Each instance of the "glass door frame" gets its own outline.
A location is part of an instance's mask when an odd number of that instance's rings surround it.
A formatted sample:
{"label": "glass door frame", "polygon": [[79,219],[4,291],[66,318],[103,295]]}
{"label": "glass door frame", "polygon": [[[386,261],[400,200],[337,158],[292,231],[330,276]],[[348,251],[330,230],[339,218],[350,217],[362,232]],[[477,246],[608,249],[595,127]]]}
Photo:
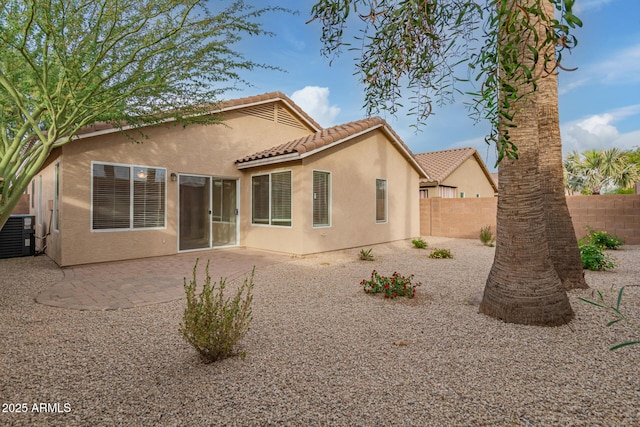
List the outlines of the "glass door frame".
{"label": "glass door frame", "polygon": [[[176,221],[177,249],[177,253],[200,251],[225,248],[236,247],[240,246],[240,217],[239,213],[240,205],[240,195],[241,189],[240,182],[240,178],[236,177],[229,177],[214,175],[207,175],[191,173],[178,173],[177,204],[177,223]],[[209,242],[207,247],[180,250],[180,219],[181,214],[180,187],[180,176],[189,176],[209,179],[209,204],[208,208],[209,234]],[[235,240],[236,244],[216,246],[213,245],[213,189],[215,180],[226,180],[235,182],[235,190],[236,194],[235,201]]]}
{"label": "glass door frame", "polygon": [[[239,242],[240,234],[239,230],[240,220],[239,213],[240,191],[239,178],[231,178],[219,176],[212,176],[211,185],[211,203],[212,207],[211,222],[211,249],[235,247],[239,246]],[[216,181],[221,181],[223,190],[221,194],[222,198],[220,201],[221,214],[224,215],[223,211],[224,195],[224,182],[232,182],[234,185],[233,212],[232,214],[234,219],[233,224],[235,226],[233,232],[233,241],[236,243],[215,245],[216,240],[214,235],[215,231],[215,224],[229,224],[232,222],[219,221],[214,223],[214,201],[215,203],[214,190]]]}

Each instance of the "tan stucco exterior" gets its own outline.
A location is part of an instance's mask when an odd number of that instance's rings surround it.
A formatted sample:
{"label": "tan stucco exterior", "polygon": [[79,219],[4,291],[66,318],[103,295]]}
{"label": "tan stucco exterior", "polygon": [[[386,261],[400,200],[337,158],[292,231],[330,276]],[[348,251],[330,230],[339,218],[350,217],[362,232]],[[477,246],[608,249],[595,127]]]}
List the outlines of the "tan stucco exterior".
{"label": "tan stucco exterior", "polygon": [[472,156],[466,160],[441,183],[441,185],[448,186],[453,186],[457,187],[457,195],[459,198],[462,192],[466,198],[485,197],[494,197],[495,191],[487,176],[476,159]]}
{"label": "tan stucco exterior", "polygon": [[[250,216],[244,216],[242,225],[246,246],[296,254],[307,254],[347,248],[410,238],[419,234],[419,201],[415,190],[418,186],[419,178],[418,172],[410,166],[395,146],[391,144],[383,132],[376,130],[296,162],[280,165],[276,169],[265,167],[250,169],[243,188],[242,200],[250,200],[250,175],[277,170],[291,170],[293,175],[293,222],[291,227],[270,227],[250,224]],[[312,178],[314,170],[331,173],[331,203],[329,227],[312,227]],[[388,195],[388,222],[377,224],[375,213],[376,179],[387,179]]]}
{"label": "tan stucco exterior", "polygon": [[[496,190],[491,184],[490,178],[485,172],[475,157],[476,156],[472,156],[467,159],[442,181],[438,184],[443,187],[447,187],[455,189],[455,197],[460,198],[463,192],[465,198],[488,197],[494,197]],[[438,191],[436,186],[423,186],[420,188],[429,188],[428,198],[438,197]]]}
{"label": "tan stucco exterior", "polygon": [[[230,178],[238,182],[239,240],[237,245],[294,254],[305,254],[409,238],[419,234],[419,201],[415,190],[419,185],[419,173],[390,141],[386,133],[375,130],[299,160],[239,170],[234,161],[247,155],[312,134],[317,131],[303,121],[282,123],[236,110],[225,113],[224,125],[158,126],[144,129],[145,137],[142,143],[137,143],[118,132],[86,137],[66,144],[55,161],[41,171],[43,177],[42,196],[45,201],[53,199],[54,163],[60,163],[59,231],[52,231],[47,240],[46,253],[61,266],[174,254],[178,252],[178,235],[179,183],[170,179],[171,173]],[[92,162],[166,168],[166,227],[153,229],[95,231],[91,229]],[[251,175],[279,170],[292,170],[292,227],[280,227],[251,224]],[[331,227],[312,228],[311,204],[312,170],[331,171]],[[388,179],[388,223],[378,224],[375,219],[375,178]],[[50,219],[45,208],[37,221],[45,222]],[[289,117],[298,117],[292,109]]]}

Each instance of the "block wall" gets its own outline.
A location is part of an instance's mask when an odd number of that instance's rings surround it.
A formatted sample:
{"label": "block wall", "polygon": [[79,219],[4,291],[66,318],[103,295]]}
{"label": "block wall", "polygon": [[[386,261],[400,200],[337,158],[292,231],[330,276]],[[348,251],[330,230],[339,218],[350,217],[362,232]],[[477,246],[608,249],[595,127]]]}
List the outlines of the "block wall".
{"label": "block wall", "polygon": [[[574,225],[575,235],[579,238],[585,234],[587,225],[616,235],[624,239],[627,244],[640,244],[640,195],[601,195],[599,196],[567,196],[567,203]],[[457,199],[432,198],[434,199],[420,199],[421,225],[421,236],[439,236],[461,238],[478,238],[481,226],[491,225],[495,233],[497,202],[497,198]]]}

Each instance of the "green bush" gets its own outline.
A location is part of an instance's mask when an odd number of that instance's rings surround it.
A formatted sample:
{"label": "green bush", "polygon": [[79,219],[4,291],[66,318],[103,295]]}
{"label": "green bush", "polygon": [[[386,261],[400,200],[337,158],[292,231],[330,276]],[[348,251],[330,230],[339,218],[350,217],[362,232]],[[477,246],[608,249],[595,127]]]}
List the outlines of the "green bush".
{"label": "green bush", "polygon": [[495,237],[492,232],[491,228],[492,227],[488,225],[486,226],[481,228],[479,237],[482,244],[486,246],[493,247],[495,246]]}
{"label": "green bush", "polygon": [[609,234],[605,231],[599,231],[594,229],[590,227],[587,227],[587,235],[581,239],[581,243],[586,244],[590,244],[595,245],[603,249],[609,249],[616,250],[625,242],[620,238],[614,235]]}
{"label": "green bush", "polygon": [[585,269],[596,271],[602,271],[615,268],[615,264],[613,259],[608,254],[604,253],[602,248],[594,244],[583,244],[579,247],[584,270]]}
{"label": "green bush", "polygon": [[372,250],[371,248],[367,250],[363,249],[361,249],[359,254],[360,260],[367,261],[372,261],[374,260],[374,256],[372,254]]}
{"label": "green bush", "polygon": [[196,295],[197,280],[196,276],[198,260],[196,260],[191,281],[188,283],[184,278],[184,286],[187,299],[180,331],[184,339],[196,349],[207,363],[222,359],[232,355],[234,347],[238,341],[244,337],[249,330],[252,317],[252,312],[251,308],[254,270],[249,278],[245,278],[242,285],[238,289],[233,299],[224,299],[224,292],[226,285],[226,279],[221,279],[219,283],[211,283],[208,261],[205,271],[206,275],[201,293]]}
{"label": "green bush", "polygon": [[360,283],[366,293],[373,294],[384,292],[384,297],[386,298],[393,299],[399,296],[405,296],[409,298],[415,298],[416,287],[421,285],[421,283],[412,283],[413,275],[406,277],[394,272],[391,277],[382,276],[378,274],[376,270],[373,270],[371,274],[371,280],[362,280]]}
{"label": "green bush", "polygon": [[437,249],[432,250],[430,254],[429,253],[429,258],[438,259],[448,259],[453,258],[453,256],[449,249],[439,249],[435,248]]}
{"label": "green bush", "polygon": [[427,247],[427,242],[423,239],[420,237],[419,237],[412,240],[412,244],[413,244],[415,248],[422,249],[423,249]]}

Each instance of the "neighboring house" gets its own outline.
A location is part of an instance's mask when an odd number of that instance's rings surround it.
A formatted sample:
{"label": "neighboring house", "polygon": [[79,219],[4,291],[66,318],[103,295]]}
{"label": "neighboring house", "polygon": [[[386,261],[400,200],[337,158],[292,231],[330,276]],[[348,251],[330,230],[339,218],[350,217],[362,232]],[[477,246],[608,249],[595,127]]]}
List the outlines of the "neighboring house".
{"label": "neighboring house", "polygon": [[494,197],[498,191],[498,187],[476,149],[472,148],[462,148],[417,154],[414,156],[428,177],[420,179],[420,198],[428,198],[439,197],[443,198],[484,197]]}
{"label": "neighboring house", "polygon": [[144,128],[145,140],[137,144],[117,129],[102,125],[94,126],[54,152],[31,186],[38,236],[44,236],[45,252],[61,266],[164,255],[187,251],[239,246],[301,255],[410,238],[420,233],[419,201],[414,191],[425,174],[407,147],[383,119],[372,118],[324,129],[282,93],[270,93],[223,103],[214,113],[223,115],[224,124],[179,126],[169,123]]}

